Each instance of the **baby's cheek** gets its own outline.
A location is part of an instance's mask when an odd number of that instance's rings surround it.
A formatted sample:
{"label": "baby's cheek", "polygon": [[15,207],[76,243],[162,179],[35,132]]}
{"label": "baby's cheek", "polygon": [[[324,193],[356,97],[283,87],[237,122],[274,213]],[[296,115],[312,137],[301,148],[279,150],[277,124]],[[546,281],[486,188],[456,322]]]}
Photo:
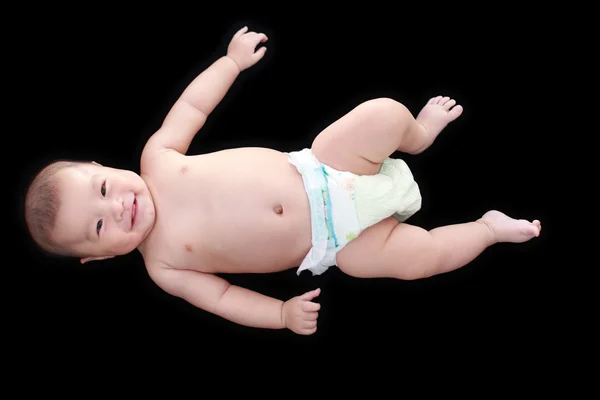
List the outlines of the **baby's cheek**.
{"label": "baby's cheek", "polygon": [[127,244],[127,246],[129,249],[137,247],[139,244],[139,238],[140,240],[139,234],[135,233],[131,233],[130,235],[129,233],[127,240],[125,241]]}
{"label": "baby's cheek", "polygon": [[139,235],[133,233],[129,233],[123,235],[113,242],[116,252],[122,254],[126,254],[136,249],[139,244]]}

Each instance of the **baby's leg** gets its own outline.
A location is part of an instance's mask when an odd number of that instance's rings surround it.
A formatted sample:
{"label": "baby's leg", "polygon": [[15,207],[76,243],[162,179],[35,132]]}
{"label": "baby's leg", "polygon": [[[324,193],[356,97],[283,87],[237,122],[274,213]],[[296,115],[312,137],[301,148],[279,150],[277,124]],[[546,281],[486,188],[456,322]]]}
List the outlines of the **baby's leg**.
{"label": "baby's leg", "polygon": [[462,107],[448,97],[439,96],[429,100],[416,119],[404,105],[392,99],[382,98],[367,101],[359,105],[321,132],[312,143],[312,150],[318,160],[338,170],[349,171],[359,175],[372,175],[378,172],[383,161],[397,150],[412,154],[420,153],[430,146],[438,135],[448,123],[456,119],[462,112]]}
{"label": "baby's leg", "polygon": [[386,219],[368,228],[337,254],[337,266],[348,275],[364,278],[386,277],[410,280],[428,277],[457,269],[469,263],[482,253],[486,248],[496,243],[503,242],[522,243],[540,235],[541,225],[538,220],[531,222],[513,219],[498,211],[489,211],[476,221],[441,227],[429,231],[404,223],[399,223],[393,218]]}

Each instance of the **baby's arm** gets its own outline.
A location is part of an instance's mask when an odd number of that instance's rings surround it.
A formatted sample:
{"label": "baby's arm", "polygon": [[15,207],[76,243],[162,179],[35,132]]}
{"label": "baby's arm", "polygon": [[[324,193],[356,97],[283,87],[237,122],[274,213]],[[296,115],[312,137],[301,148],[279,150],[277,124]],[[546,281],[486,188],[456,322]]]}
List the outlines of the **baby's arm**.
{"label": "baby's arm", "polygon": [[157,285],[170,294],[183,299],[195,306],[206,311],[242,325],[259,328],[276,329],[284,328],[282,317],[283,301],[279,300],[233,285],[216,275],[187,270],[165,269],[153,271],[152,276]]}
{"label": "baby's arm", "polygon": [[266,51],[265,47],[255,51],[257,45],[267,40],[266,35],[253,32],[246,32],[247,28],[243,28],[234,35],[228,47],[227,55],[221,57],[199,75],[189,84],[175,103],[165,118],[161,127],[148,142],[152,146],[146,146],[152,149],[172,149],[182,154],[186,153],[192,140],[203,125],[208,117],[224,97],[241,71],[253,65],[260,60]]}
{"label": "baby's arm", "polygon": [[316,322],[320,305],[310,301],[320,293],[318,289],[293,298],[285,302],[238,286],[233,285],[218,276],[195,271],[160,268],[154,268],[150,273],[155,283],[169,294],[183,299],[195,306],[216,315],[238,324],[250,327],[270,329],[280,329],[287,328],[299,334],[313,334],[316,330]]}

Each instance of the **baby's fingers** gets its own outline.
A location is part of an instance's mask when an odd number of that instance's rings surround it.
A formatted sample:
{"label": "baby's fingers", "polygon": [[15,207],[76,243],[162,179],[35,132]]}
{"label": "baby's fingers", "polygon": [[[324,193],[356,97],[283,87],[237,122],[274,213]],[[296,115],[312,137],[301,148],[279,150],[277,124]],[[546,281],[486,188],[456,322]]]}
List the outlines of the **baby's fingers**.
{"label": "baby's fingers", "polygon": [[239,30],[234,34],[233,39],[235,39],[239,37],[245,32],[249,29],[248,28],[247,25]]}
{"label": "baby's fingers", "polygon": [[318,318],[318,312],[307,312],[306,314],[305,312],[303,319],[306,321],[316,321]]}
{"label": "baby's fingers", "polygon": [[311,329],[316,328],[317,324],[317,321],[315,320],[313,321],[304,321],[302,324],[302,328],[305,329]]}
{"label": "baby's fingers", "polygon": [[255,46],[262,42],[263,43],[267,41],[268,39],[268,37],[263,33],[258,33],[252,32],[252,42]]}
{"label": "baby's fingers", "polygon": [[316,297],[320,294],[320,288],[318,288],[316,289],[305,293],[299,297],[301,301],[302,300],[305,301],[309,301]]}
{"label": "baby's fingers", "polygon": [[254,57],[256,61],[258,61],[263,57],[266,52],[266,47],[261,47],[254,53]]}
{"label": "baby's fingers", "polygon": [[311,328],[303,329],[299,332],[303,335],[311,335],[315,333],[317,329],[316,325],[315,327]]}
{"label": "baby's fingers", "polygon": [[319,303],[310,302],[306,301],[304,301],[300,303],[300,307],[302,311],[308,312],[312,312],[319,311],[321,306],[320,305]]}

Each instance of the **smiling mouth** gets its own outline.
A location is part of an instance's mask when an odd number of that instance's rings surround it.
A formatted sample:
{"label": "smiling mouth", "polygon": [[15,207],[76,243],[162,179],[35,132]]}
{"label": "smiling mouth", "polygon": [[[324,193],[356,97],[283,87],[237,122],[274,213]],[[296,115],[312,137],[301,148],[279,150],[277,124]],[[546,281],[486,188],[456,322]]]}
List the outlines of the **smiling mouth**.
{"label": "smiling mouth", "polygon": [[133,228],[134,224],[137,210],[137,200],[134,196],[134,200],[132,205],[131,214],[131,225]]}

